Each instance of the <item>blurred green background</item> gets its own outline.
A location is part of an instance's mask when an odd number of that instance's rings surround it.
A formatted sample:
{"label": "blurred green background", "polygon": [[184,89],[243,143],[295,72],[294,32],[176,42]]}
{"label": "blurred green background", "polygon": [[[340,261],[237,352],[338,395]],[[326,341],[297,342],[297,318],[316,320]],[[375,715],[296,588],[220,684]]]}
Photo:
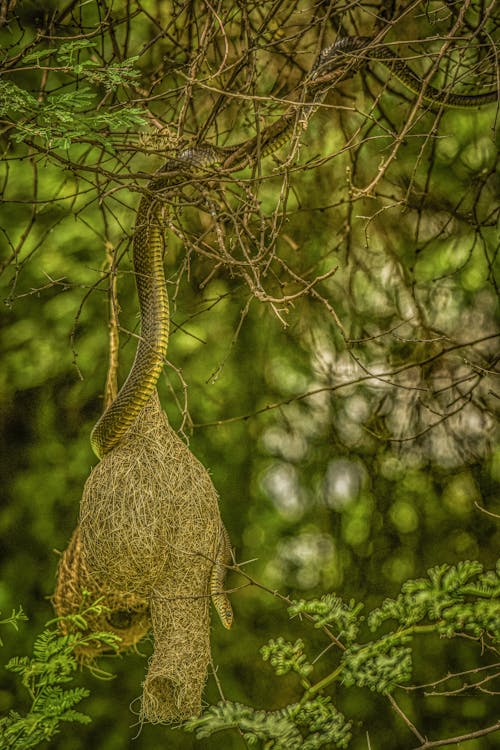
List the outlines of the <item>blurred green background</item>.
{"label": "blurred green background", "polygon": [[[493,568],[498,557],[500,454],[495,438],[495,395],[498,211],[495,195],[497,156],[492,128],[496,108],[412,112],[413,97],[378,67],[341,85],[303,137],[297,169],[286,169],[287,148],[259,174],[228,186],[221,221],[231,261],[226,261],[210,210],[185,207],[165,260],[173,309],[173,330],[159,391],[169,418],[210,472],[221,499],[221,511],[239,560],[261,585],[299,599],[333,591],[373,607],[434,565],[474,558]],[[366,7],[329,9],[302,3],[219,4],[217,13],[202,2],[109,3],[19,3],[0,30],[1,45],[12,65],[3,78],[31,94],[49,97],[90,87],[94,102],[75,119],[134,106],[144,111],[141,133],[108,129],[100,142],[86,132],[65,149],[49,110],[35,118],[18,112],[19,129],[2,120],[1,211],[2,324],[0,335],[0,460],[2,473],[0,607],[3,617],[22,604],[30,620],[17,632],[4,632],[3,662],[26,651],[50,616],[57,561],[75,526],[82,487],[95,461],[89,445],[90,432],[100,413],[108,362],[106,249],[115,249],[121,324],[120,374],[128,372],[138,323],[129,248],[142,176],[158,168],[156,125],[169,126],[167,146],[207,126],[206,140],[235,143],[254,133],[256,118],[282,113],[279,100],[310,66],[315,50],[339,32],[373,33],[371,12]],[[306,621],[290,620],[284,604],[270,593],[233,575],[235,626],[228,633],[213,619],[213,661],[226,698],[260,707],[280,707],[298,697],[294,678],[276,678],[258,648],[273,637],[303,638],[312,659],[327,645]],[[94,720],[88,727],[66,725],[52,747],[60,750],[138,748],[244,748],[238,733],[198,741],[178,729],[138,724],[139,696],[152,644],[145,641],[136,653],[101,660],[116,679],[102,682],[84,669],[76,680],[92,690],[83,708]],[[415,724],[434,737],[452,736],[496,721],[498,698],[474,689],[455,698],[400,691],[400,701]],[[353,749],[413,747],[408,730],[382,697],[358,689],[338,690],[337,705],[354,723]],[[416,641],[415,686],[480,665],[480,647],[469,639],[449,642],[432,637]],[[394,13],[392,38],[422,39],[448,31],[455,17],[444,13],[449,3],[436,3],[432,15],[410,14],[404,3]],[[98,71],[132,58],[137,77],[110,87],[85,75],[85,61],[93,60]],[[50,50],[78,33],[95,42],[62,66],[53,57],[25,60],[35,50]],[[28,698],[9,671],[1,670],[0,711],[23,710]],[[224,90],[271,97],[269,103],[229,97],[222,107],[217,96]],[[247,222],[249,243],[239,246],[233,216]],[[364,192],[397,143],[399,149],[371,191]],[[500,747],[497,734],[467,744],[471,748]],[[204,695],[208,704],[220,699],[211,675]],[[471,7],[468,23],[477,28],[477,7]],[[200,81],[188,91],[186,76]]]}

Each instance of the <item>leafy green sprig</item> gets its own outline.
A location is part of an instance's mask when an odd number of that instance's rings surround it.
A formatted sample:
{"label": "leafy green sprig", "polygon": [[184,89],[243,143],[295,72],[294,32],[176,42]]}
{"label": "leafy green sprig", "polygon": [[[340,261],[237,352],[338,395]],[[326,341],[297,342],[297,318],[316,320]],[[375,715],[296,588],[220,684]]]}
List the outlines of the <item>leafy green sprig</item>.
{"label": "leafy green sprig", "polygon": [[199,739],[208,737],[220,731],[236,727],[249,747],[261,746],[266,749],[285,750],[318,750],[326,745],[347,749],[350,738],[350,723],[346,723],[341,713],[334,707],[329,698],[317,696],[314,700],[301,704],[292,704],[283,709],[275,711],[256,710],[249,706],[227,701],[208,708],[202,716],[188,721],[185,726],[187,731],[194,731]]}
{"label": "leafy green sprig", "polygon": [[[306,613],[314,628],[334,628],[336,640],[341,639],[345,646],[334,669],[315,682],[311,681],[318,660],[312,662],[307,655],[304,641],[299,639],[292,643],[281,637],[271,640],[261,648],[262,658],[269,663],[279,677],[293,672],[298,676],[302,693],[300,700],[279,710],[265,711],[229,701],[220,703],[205,710],[201,716],[188,722],[185,728],[203,738],[223,730],[237,727],[249,746],[258,746],[266,749],[294,749],[347,748],[351,737],[351,724],[337,709],[325,691],[334,683],[343,688],[355,686],[390,696],[398,686],[409,683],[412,675],[413,640],[415,635],[433,633],[442,637],[453,638],[463,635],[489,641],[494,648],[500,640],[500,560],[495,570],[484,572],[482,564],[465,560],[455,566],[443,565],[429,569],[427,577],[405,582],[396,599],[386,599],[381,606],[371,611],[365,618],[362,614],[363,605],[352,600],[347,603],[335,594],[329,594],[318,599],[294,601],[288,609],[291,618]],[[391,620],[395,621],[395,629],[363,642],[358,639],[364,621],[373,634]]]}
{"label": "leafy green sprig", "polygon": [[[9,617],[0,620],[0,626],[7,625],[11,625],[17,632],[19,629],[19,623],[28,619],[24,612],[22,606],[17,611],[14,609]],[[0,646],[4,645],[1,636],[0,638]]]}
{"label": "leafy green sprig", "polygon": [[[0,720],[0,750],[13,749],[26,750],[53,738],[60,730],[61,722],[75,721],[84,724],[91,722],[91,718],[74,707],[90,694],[86,688],[69,686],[78,665],[74,649],[100,645],[110,649],[117,649],[119,638],[113,634],[104,632],[88,633],[87,618],[100,616],[105,609],[99,602],[89,606],[82,612],[49,622],[43,632],[36,638],[31,656],[14,657],[6,664],[6,669],[18,675],[29,696],[30,705],[24,716],[14,710]],[[1,623],[17,626],[20,620],[27,619],[20,609]],[[64,635],[59,626],[62,621],[74,631]]]}
{"label": "leafy green sprig", "polygon": [[299,639],[293,644],[286,641],[280,636],[277,640],[271,639],[266,646],[263,646],[260,651],[264,661],[269,661],[278,676],[284,675],[291,671],[295,672],[304,680],[313,669],[313,665],[308,660],[303,650],[304,646],[303,640]]}
{"label": "leafy green sprig", "polygon": [[358,634],[361,620],[360,614],[363,608],[363,603],[356,603],[352,598],[348,604],[334,594],[328,594],[311,601],[300,600],[293,603],[288,610],[291,617],[306,613],[312,616],[317,629],[326,626],[332,626],[337,632],[337,637],[348,643],[354,642]]}
{"label": "leafy green sprig", "polygon": [[[34,64],[35,70],[43,68],[43,62],[54,61],[54,65],[44,67],[61,78],[61,84],[69,85],[69,90],[59,93],[41,93],[38,97],[4,77],[0,79],[0,117],[8,127],[11,140],[18,143],[37,137],[48,148],[68,148],[74,141],[91,139],[97,143],[109,145],[108,133],[139,127],[145,124],[143,113],[139,108],[116,105],[96,109],[95,104],[100,88],[109,93],[119,87],[131,84],[139,77],[140,71],[136,69],[137,56],[109,65],[101,65],[92,54],[96,44],[90,40],[75,40],[63,44],[57,48],[38,48],[23,58],[23,66]],[[15,67],[9,74],[15,74]]]}

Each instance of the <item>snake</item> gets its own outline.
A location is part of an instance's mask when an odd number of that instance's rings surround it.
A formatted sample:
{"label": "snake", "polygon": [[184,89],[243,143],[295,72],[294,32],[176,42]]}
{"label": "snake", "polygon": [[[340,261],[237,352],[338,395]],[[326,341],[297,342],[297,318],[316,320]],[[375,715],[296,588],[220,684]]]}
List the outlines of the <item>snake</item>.
{"label": "snake", "polygon": [[[321,51],[317,63],[318,72],[323,69],[328,76],[335,69],[339,69],[342,64],[338,53],[342,51],[344,59],[348,63],[342,73],[336,78],[336,82],[349,78],[364,66],[372,61],[378,62],[385,66],[395,78],[414,94],[421,98],[421,102],[431,106],[442,106],[446,108],[471,108],[488,104],[499,101],[497,89],[473,94],[457,93],[453,92],[448,89],[437,89],[423,79],[386,44],[373,44],[370,37],[357,36],[347,37],[338,41]],[[346,42],[344,50],[339,47],[339,42]]]}
{"label": "snake", "polygon": [[[166,195],[180,185],[202,179],[208,174],[239,170],[276,151],[301,129],[305,130],[311,117],[321,104],[328,91],[340,81],[350,77],[371,60],[383,63],[399,81],[428,104],[449,107],[474,107],[497,101],[496,91],[469,95],[435,89],[429,83],[422,92],[421,78],[386,45],[373,45],[368,37],[347,37],[341,38],[320,52],[309,74],[305,76],[298,101],[291,104],[278,120],[265,128],[256,136],[236,145],[221,147],[205,143],[182,149],[154,174],[143,193],[137,210],[133,240],[133,265],[141,318],[141,330],[134,361],[126,379],[114,400],[103,413],[91,432],[91,445],[98,458],[102,458],[120,442],[152,395],[163,367],[167,351],[169,331],[169,305],[163,265],[163,228],[161,207]],[[210,593],[215,608],[224,626],[230,628],[233,621],[231,604],[224,592],[224,580],[231,549],[227,531],[222,524],[218,547],[210,578]]]}
{"label": "snake", "polygon": [[225,578],[228,564],[232,562],[231,544],[228,532],[223,524],[221,524],[218,550],[214,564],[211,571],[209,587],[213,604],[224,627],[230,629],[233,623],[233,610],[229,599],[225,591]]}

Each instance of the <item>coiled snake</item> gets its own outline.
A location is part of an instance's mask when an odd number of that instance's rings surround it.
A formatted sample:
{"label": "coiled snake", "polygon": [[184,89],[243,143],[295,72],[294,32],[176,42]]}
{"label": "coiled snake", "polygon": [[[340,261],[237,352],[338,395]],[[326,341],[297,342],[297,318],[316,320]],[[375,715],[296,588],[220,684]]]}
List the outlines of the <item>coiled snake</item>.
{"label": "coiled snake", "polygon": [[[420,78],[386,46],[370,46],[370,40],[364,37],[345,37],[323,50],[302,85],[302,96],[296,104],[291,105],[279,119],[256,136],[236,146],[222,148],[206,144],[183,150],[176,157],[169,160],[151,179],[141,199],[137,213],[133,244],[133,263],[141,316],[141,332],[133,365],[115,400],[103,414],[92,431],[91,446],[99,458],[113,449],[130,427],[153,393],[166,357],[169,327],[169,309],[163,265],[163,233],[160,211],[162,194],[187,181],[200,178],[204,172],[216,169],[236,171],[275,151],[288,140],[298,128],[306,128],[311,116],[321,103],[328,90],[341,80],[348,78],[372,59],[385,64],[402,83],[429,104],[450,107],[472,107],[496,101],[496,91],[472,95],[457,94],[427,86],[423,87]],[[226,531],[222,526],[218,554],[212,570],[210,592],[216,609],[224,625],[230,628],[232,621],[231,605],[223,590],[225,570],[230,558],[230,542]]]}

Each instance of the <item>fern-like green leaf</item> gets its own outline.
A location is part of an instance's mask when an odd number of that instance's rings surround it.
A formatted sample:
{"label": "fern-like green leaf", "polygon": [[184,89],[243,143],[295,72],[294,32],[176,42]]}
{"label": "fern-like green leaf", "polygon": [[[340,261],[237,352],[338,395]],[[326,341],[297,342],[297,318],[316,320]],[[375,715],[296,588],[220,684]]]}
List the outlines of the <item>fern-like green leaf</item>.
{"label": "fern-like green leaf", "polygon": [[291,671],[296,672],[301,678],[306,678],[313,668],[303,651],[304,647],[303,641],[299,639],[293,644],[280,637],[277,640],[271,639],[266,646],[263,646],[260,651],[264,661],[269,661],[278,676],[284,675]]}
{"label": "fern-like green leaf", "polygon": [[357,603],[351,599],[349,603],[345,603],[342,599],[334,594],[326,594],[319,599],[294,601],[288,610],[291,617],[306,613],[312,616],[315,621],[315,627],[331,626],[335,628],[337,637],[349,643],[356,639],[362,621],[361,612],[363,608],[363,603]]}

